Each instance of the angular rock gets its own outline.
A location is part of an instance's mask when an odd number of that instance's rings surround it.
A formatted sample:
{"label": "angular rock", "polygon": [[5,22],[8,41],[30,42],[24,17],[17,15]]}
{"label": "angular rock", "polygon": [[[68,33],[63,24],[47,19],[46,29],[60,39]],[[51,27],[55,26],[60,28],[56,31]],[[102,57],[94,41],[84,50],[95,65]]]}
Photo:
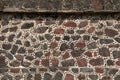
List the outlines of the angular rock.
{"label": "angular rock", "polygon": [[88,21],[81,21],[79,25],[78,24],[79,28],[87,27],[86,26],[88,25]]}
{"label": "angular rock", "polygon": [[120,75],[116,75],[114,79],[115,80],[120,80]]}
{"label": "angular rock", "polygon": [[74,34],[74,30],[70,29],[68,29],[67,32],[69,34]]}
{"label": "angular rock", "polygon": [[60,47],[60,50],[63,51],[67,50],[69,47],[66,43],[62,43]]}
{"label": "angular rock", "polygon": [[100,39],[100,44],[109,44],[115,42],[111,39]]}
{"label": "angular rock", "polygon": [[89,78],[92,80],[97,80],[98,79],[98,75],[89,75]]}
{"label": "angular rock", "polygon": [[45,73],[44,76],[44,80],[52,80],[52,75],[48,73]]}
{"label": "angular rock", "polygon": [[107,60],[107,65],[109,66],[113,66],[114,65],[114,61],[112,60]]}
{"label": "angular rock", "polygon": [[5,56],[0,56],[0,68],[3,68],[7,66],[7,63],[5,61]]}
{"label": "angular rock", "polygon": [[2,47],[2,48],[6,50],[10,50],[12,46],[12,45],[8,43],[9,44],[5,43],[5,45],[3,42]]}
{"label": "angular rock", "polygon": [[12,76],[10,75],[5,75],[0,79],[3,80],[13,80]]}
{"label": "angular rock", "polygon": [[75,60],[73,59],[68,59],[70,60],[65,60],[61,62],[62,66],[65,67],[74,66],[75,62]]}
{"label": "angular rock", "polygon": [[87,60],[84,58],[79,58],[77,61],[78,66],[81,67],[86,67],[87,65]]}
{"label": "angular rock", "polygon": [[9,65],[13,67],[19,67],[20,66],[20,62],[16,60],[15,60],[11,62],[10,63]]}
{"label": "angular rock", "polygon": [[9,28],[9,31],[12,32],[16,32],[18,28],[16,25],[15,27],[13,27]]}
{"label": "angular rock", "polygon": [[119,34],[118,33],[116,30],[112,29],[110,29],[106,28],[105,31],[106,36],[113,37],[114,37]]}
{"label": "angular rock", "polygon": [[42,59],[41,64],[46,67],[49,67],[49,59]]}
{"label": "angular rock", "polygon": [[114,59],[118,58],[119,60],[120,56],[120,51],[114,51],[112,52]]}
{"label": "angular rock", "polygon": [[100,66],[104,64],[104,62],[102,58],[98,58],[94,59],[92,59],[88,62],[93,66]]}
{"label": "angular rock", "polygon": [[71,74],[66,74],[64,80],[74,80],[74,76]]}
{"label": "angular rock", "polygon": [[13,45],[11,51],[9,51],[13,54],[17,54],[16,53],[18,49],[18,46],[17,45]]}
{"label": "angular rock", "polygon": [[49,34],[45,34],[45,38],[48,40],[50,40],[54,37],[53,36]]}
{"label": "angular rock", "polygon": [[20,47],[18,51],[16,52],[21,53],[25,53],[26,51],[27,50],[23,47]]}
{"label": "angular rock", "polygon": [[65,30],[61,28],[56,28],[58,29],[55,29],[54,33],[57,34],[64,34]]}
{"label": "angular rock", "polygon": [[120,43],[120,38],[119,37],[115,37],[117,38],[114,38],[116,42]]}
{"label": "angular rock", "polygon": [[42,78],[41,79],[41,74],[37,73],[36,72],[34,79],[35,80],[41,80]]}
{"label": "angular rock", "polygon": [[60,72],[57,72],[55,75],[54,80],[62,80],[63,76],[64,75]]}
{"label": "angular rock", "polygon": [[30,46],[30,42],[29,41],[25,41],[24,44],[24,46],[29,47]]}
{"label": "angular rock", "polygon": [[2,35],[1,37],[0,35],[0,41],[4,41],[6,37]]}
{"label": "angular rock", "polygon": [[68,36],[64,36],[63,40],[69,41],[70,39],[70,37]]}
{"label": "angular rock", "polygon": [[41,58],[43,54],[43,52],[39,51],[37,52],[35,52],[35,57]]}
{"label": "angular rock", "polygon": [[24,23],[21,27],[21,29],[29,29],[33,27],[34,25],[34,23]]}
{"label": "angular rock", "polygon": [[95,42],[91,42],[93,43],[90,43],[87,45],[88,49],[93,49],[97,48],[97,44],[96,46],[97,43]]}
{"label": "angular rock", "polygon": [[34,32],[37,33],[45,33],[48,28],[49,27],[39,27],[35,29]]}
{"label": "angular rock", "polygon": [[79,79],[77,80],[85,80],[86,78],[84,74],[79,74],[77,78]]}
{"label": "angular rock", "polygon": [[110,52],[108,48],[104,47],[103,47],[99,49],[99,55],[104,56],[102,57],[106,57],[110,56]]}
{"label": "angular rock", "polygon": [[78,57],[82,55],[85,50],[81,49],[77,50],[75,50],[71,51],[71,53],[72,57]]}
{"label": "angular rock", "polygon": [[77,68],[72,68],[72,72],[74,73],[78,73],[79,71],[79,69]]}
{"label": "angular rock", "polygon": [[80,72],[87,73],[92,73],[93,71],[93,69],[91,68],[80,68]]}

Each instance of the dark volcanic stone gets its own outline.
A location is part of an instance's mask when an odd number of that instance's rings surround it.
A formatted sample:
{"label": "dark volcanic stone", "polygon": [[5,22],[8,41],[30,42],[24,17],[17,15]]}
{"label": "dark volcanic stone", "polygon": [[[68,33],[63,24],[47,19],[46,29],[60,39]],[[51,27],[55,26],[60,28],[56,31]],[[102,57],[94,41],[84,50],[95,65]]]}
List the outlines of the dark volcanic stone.
{"label": "dark volcanic stone", "polygon": [[72,72],[77,73],[78,73],[79,69],[77,68],[72,68]]}
{"label": "dark volcanic stone", "polygon": [[48,40],[50,40],[54,37],[53,36],[49,34],[45,34],[45,38]]}
{"label": "dark volcanic stone", "polygon": [[50,71],[55,72],[57,71],[57,68],[53,66],[50,66],[49,69]]}
{"label": "dark volcanic stone", "polygon": [[16,25],[15,27],[13,27],[9,28],[9,31],[12,32],[16,32],[18,28],[17,27]]}
{"label": "dark volcanic stone", "polygon": [[38,51],[40,52],[35,52],[35,56],[39,58],[42,57],[43,53],[44,52]]}
{"label": "dark volcanic stone", "polygon": [[0,68],[5,68],[6,66],[5,57],[4,56],[0,56]]}
{"label": "dark volcanic stone", "polygon": [[48,46],[46,43],[42,45],[41,44],[41,49],[46,50],[47,50]]}
{"label": "dark volcanic stone", "polygon": [[114,65],[114,61],[110,60],[107,60],[107,65],[109,66],[113,66]]}
{"label": "dark volcanic stone", "polygon": [[12,42],[15,36],[15,34],[11,34],[10,36],[9,34],[8,41],[11,42]]}
{"label": "dark volcanic stone", "polygon": [[85,80],[86,79],[85,75],[81,74],[79,74],[77,78],[79,79],[77,80]]}
{"label": "dark volcanic stone", "polygon": [[16,60],[12,61],[9,65],[13,67],[17,67],[20,66],[20,62]]}
{"label": "dark volcanic stone", "polygon": [[67,50],[69,47],[66,43],[62,43],[60,47],[60,50],[63,51]]}
{"label": "dark volcanic stone", "polygon": [[5,75],[0,79],[3,80],[13,80],[12,76],[10,75]]}
{"label": "dark volcanic stone", "polygon": [[89,78],[92,80],[97,80],[98,79],[98,75],[89,75]]}
{"label": "dark volcanic stone", "polygon": [[85,50],[79,49],[80,50],[75,50],[71,51],[72,58],[73,57],[78,57],[82,55]]}
{"label": "dark volcanic stone", "polygon": [[94,71],[93,70],[92,68],[80,68],[80,72],[86,73],[90,73]]}
{"label": "dark volcanic stone", "polygon": [[6,37],[4,36],[0,36],[0,41],[4,41]]}
{"label": "dark volcanic stone", "polygon": [[18,51],[18,53],[25,53],[26,51],[27,50],[23,47],[20,47]]}
{"label": "dark volcanic stone", "polygon": [[31,61],[35,58],[32,56],[26,56],[26,58],[27,60]]}
{"label": "dark volcanic stone", "polygon": [[119,58],[120,58],[120,51],[114,51],[112,52],[113,54],[114,59]]}
{"label": "dark volcanic stone", "polygon": [[44,80],[52,80],[52,75],[48,73],[45,73],[44,76]]}
{"label": "dark volcanic stone", "polygon": [[106,57],[110,56],[110,52],[108,48],[104,47],[103,47],[99,49],[99,54],[104,57]]}
{"label": "dark volcanic stone", "polygon": [[62,80],[63,74],[61,72],[57,72],[55,75],[54,80]]}
{"label": "dark volcanic stone", "polygon": [[45,33],[48,28],[49,27],[39,27],[33,31],[36,33]]}
{"label": "dark volcanic stone", "polygon": [[22,44],[21,40],[17,40],[16,43],[17,44],[22,45]]}
{"label": "dark volcanic stone", "polygon": [[1,33],[7,33],[9,30],[9,28],[6,28],[2,30]]}
{"label": "dark volcanic stone", "polygon": [[81,37],[78,35],[74,35],[76,36],[72,36],[70,37],[74,40],[77,40]]}
{"label": "dark volcanic stone", "polygon": [[0,74],[2,74],[8,72],[8,69],[2,68],[0,70]]}
{"label": "dark volcanic stone", "polygon": [[93,43],[90,43],[87,45],[88,49],[93,49],[97,48],[97,44],[96,46],[97,43],[95,42],[91,42]]}
{"label": "dark volcanic stone", "polygon": [[34,23],[24,23],[21,27],[21,29],[29,29],[34,26]]}
{"label": "dark volcanic stone", "polygon": [[69,41],[70,39],[70,37],[68,36],[64,36],[63,40]]}
{"label": "dark volcanic stone", "polygon": [[100,44],[109,44],[113,42],[113,40],[111,39],[100,39]]}
{"label": "dark volcanic stone", "polygon": [[35,74],[34,80],[41,80],[42,78],[41,79],[41,74],[37,73],[38,74]]}
{"label": "dark volcanic stone", "polygon": [[27,80],[32,80],[33,77],[32,74],[28,74],[27,76]]}
{"label": "dark volcanic stone", "polygon": [[120,75],[116,75],[114,79],[115,80],[120,80]]}
{"label": "dark volcanic stone", "polygon": [[115,40],[116,41],[119,43],[120,43],[120,38],[118,37],[114,38]]}
{"label": "dark volcanic stone", "polygon": [[39,36],[39,40],[41,41],[45,39],[44,38],[43,36]]}
{"label": "dark volcanic stone", "polygon": [[12,45],[8,43],[9,44],[4,44],[3,42],[2,47],[3,49],[7,50],[11,49],[11,47]]}
{"label": "dark volcanic stone", "polygon": [[114,37],[119,34],[118,33],[116,30],[115,30],[106,28],[105,30],[105,34],[110,37]]}
{"label": "dark volcanic stone", "polygon": [[102,58],[95,58],[97,59],[92,59],[88,62],[92,65],[95,66],[100,66],[104,64],[102,63],[104,63]]}
{"label": "dark volcanic stone", "polygon": [[66,60],[61,62],[62,66],[65,67],[74,66],[75,62],[74,59],[69,59],[71,60]]}
{"label": "dark volcanic stone", "polygon": [[17,54],[16,53],[18,49],[18,46],[17,45],[13,45],[11,51],[9,51],[13,54]]}
{"label": "dark volcanic stone", "polygon": [[85,30],[77,30],[76,33],[81,34],[85,33]]}
{"label": "dark volcanic stone", "polygon": [[74,30],[72,30],[68,29],[67,32],[69,34],[74,34]]}
{"label": "dark volcanic stone", "polygon": [[25,41],[24,44],[27,48],[28,47],[30,46],[30,42],[29,41]]}
{"label": "dark volcanic stone", "polygon": [[36,72],[36,68],[30,68],[29,71],[32,72]]}
{"label": "dark volcanic stone", "polygon": [[83,38],[83,40],[85,40],[89,41],[90,40],[90,36],[88,35],[84,35]]}

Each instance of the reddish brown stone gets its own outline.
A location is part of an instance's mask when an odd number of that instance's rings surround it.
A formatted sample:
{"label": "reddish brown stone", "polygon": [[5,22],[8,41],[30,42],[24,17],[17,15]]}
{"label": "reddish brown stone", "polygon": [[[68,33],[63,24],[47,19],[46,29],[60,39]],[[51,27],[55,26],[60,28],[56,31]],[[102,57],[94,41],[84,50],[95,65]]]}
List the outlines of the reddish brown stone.
{"label": "reddish brown stone", "polygon": [[104,56],[102,57],[106,57],[110,56],[110,52],[108,48],[104,47],[103,47],[99,49],[99,55]]}
{"label": "reddish brown stone", "polygon": [[90,51],[86,51],[88,52],[85,52],[85,55],[89,57],[92,57],[92,53]]}
{"label": "reddish brown stone", "polygon": [[118,69],[116,68],[110,68],[109,71],[110,76],[111,75],[115,75],[118,71]]}
{"label": "reddish brown stone", "polygon": [[55,42],[51,42],[50,47],[51,48],[53,49],[57,47],[59,45]]}
{"label": "reddish brown stone", "polygon": [[100,74],[104,73],[104,69],[102,68],[96,67],[95,70],[96,73],[100,73]]}
{"label": "reddish brown stone", "polygon": [[4,41],[6,37],[4,36],[0,36],[0,41]]}
{"label": "reddish brown stone", "polygon": [[79,80],[85,80],[85,75],[81,74],[77,77],[78,79]]}
{"label": "reddish brown stone", "polygon": [[15,58],[20,61],[22,61],[24,57],[22,56],[24,55],[15,55]]}
{"label": "reddish brown stone", "polygon": [[101,4],[99,0],[93,0],[92,3],[93,8],[96,10],[102,10],[103,9],[103,5]]}
{"label": "reddish brown stone", "polygon": [[10,44],[2,44],[2,48],[6,50],[10,50],[12,45]]}
{"label": "reddish brown stone", "polygon": [[53,58],[51,61],[53,66],[58,66],[59,62],[60,61],[56,58]]}
{"label": "reddish brown stone", "polygon": [[108,76],[104,76],[104,78],[103,76],[101,80],[110,80],[112,79]]}
{"label": "reddish brown stone", "polygon": [[63,57],[62,55],[63,59],[66,59],[70,57],[69,53],[67,52],[65,53],[64,53]]}
{"label": "reddish brown stone", "polygon": [[44,72],[48,70],[47,68],[39,68],[39,71],[43,71]]}
{"label": "reddish brown stone", "polygon": [[120,66],[120,60],[118,60],[117,62],[116,60],[116,65]]}
{"label": "reddish brown stone", "polygon": [[35,51],[32,49],[28,49],[28,51],[27,49],[28,53],[33,53]]}
{"label": "reddish brown stone", "polygon": [[69,21],[63,24],[63,25],[67,27],[73,27],[73,28],[77,27],[77,24],[76,23],[72,21]]}
{"label": "reddish brown stone", "polygon": [[39,66],[40,62],[39,60],[35,60],[34,63],[34,65]]}
{"label": "reddish brown stone", "polygon": [[56,29],[55,29],[54,33],[57,34],[64,34],[65,30],[64,32],[64,29],[60,28]]}
{"label": "reddish brown stone", "polygon": [[113,37],[114,37],[119,34],[118,33],[116,30],[112,29],[110,29],[106,28],[105,31],[106,36]]}
{"label": "reddish brown stone", "polygon": [[84,58],[79,58],[77,61],[78,66],[81,67],[86,67],[87,65],[87,60]]}
{"label": "reddish brown stone", "polygon": [[7,66],[7,63],[5,61],[5,56],[0,56],[0,68],[3,68]]}
{"label": "reddish brown stone", "polygon": [[30,62],[24,61],[20,64],[25,67],[28,67],[32,64]]}
{"label": "reddish brown stone", "polygon": [[88,21],[81,21],[79,25],[78,24],[79,28],[87,27],[86,26],[88,25]]}
{"label": "reddish brown stone", "polygon": [[42,59],[41,64],[46,67],[49,67],[49,59]]}
{"label": "reddish brown stone", "polygon": [[86,45],[86,43],[84,42],[78,42],[77,44],[76,42],[76,47],[80,48],[84,48]]}
{"label": "reddish brown stone", "polygon": [[102,58],[97,58],[96,59],[92,59],[88,62],[92,65],[95,66],[100,66],[104,64],[104,62]]}
{"label": "reddish brown stone", "polygon": [[119,48],[120,45],[118,44],[111,44],[107,46],[110,48]]}
{"label": "reddish brown stone", "polygon": [[88,29],[88,33],[93,33],[95,31],[95,27],[91,27]]}
{"label": "reddish brown stone", "polygon": [[13,73],[19,73],[20,71],[20,69],[18,68],[14,68],[10,69],[10,72]]}
{"label": "reddish brown stone", "polygon": [[47,57],[49,57],[51,53],[50,52],[46,52],[45,55]]}
{"label": "reddish brown stone", "polygon": [[63,80],[74,80],[74,76],[71,74],[66,74],[65,79]]}

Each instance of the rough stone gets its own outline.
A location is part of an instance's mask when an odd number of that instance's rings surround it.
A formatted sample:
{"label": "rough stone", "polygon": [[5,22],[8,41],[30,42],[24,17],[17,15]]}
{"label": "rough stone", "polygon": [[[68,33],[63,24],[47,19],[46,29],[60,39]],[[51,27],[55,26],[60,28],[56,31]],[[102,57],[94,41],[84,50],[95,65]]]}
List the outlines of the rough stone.
{"label": "rough stone", "polygon": [[0,68],[4,68],[7,67],[7,63],[5,61],[6,57],[5,59],[5,56],[0,56]]}
{"label": "rough stone", "polygon": [[72,72],[77,73],[79,72],[79,69],[77,68],[72,68]]}
{"label": "rough stone", "polygon": [[80,72],[87,73],[92,73],[93,71],[93,69],[91,68],[80,68]]}
{"label": "rough stone", "polygon": [[114,59],[119,58],[120,58],[120,51],[114,51],[112,52]]}
{"label": "rough stone", "polygon": [[21,27],[21,29],[29,29],[33,27],[34,25],[34,23],[24,23]]}
{"label": "rough stone", "polygon": [[75,62],[75,60],[74,59],[70,59],[68,60],[62,61],[61,63],[63,67],[65,67],[74,66]]}
{"label": "rough stone", "polygon": [[62,80],[63,74],[61,72],[57,72],[55,75],[54,80]]}
{"label": "rough stone", "polygon": [[75,50],[71,51],[71,53],[72,57],[78,57],[82,55],[85,50],[81,49],[77,50]]}
{"label": "rough stone", "polygon": [[104,63],[102,58],[95,58],[97,59],[92,59],[88,62],[92,65],[95,66],[100,66],[104,64],[102,63]]}
{"label": "rough stone", "polygon": [[85,80],[86,78],[84,74],[79,74],[77,78],[79,79],[77,80]]}
{"label": "rough stone", "polygon": [[39,27],[35,29],[34,32],[37,33],[45,33],[48,28],[49,27]]}
{"label": "rough stone", "polygon": [[52,80],[52,75],[48,73],[45,73],[44,76],[44,80]]}
{"label": "rough stone", "polygon": [[2,48],[6,50],[10,50],[12,45],[8,43],[9,44],[5,43],[5,45],[3,42],[2,47]]}
{"label": "rough stone", "polygon": [[3,80],[13,80],[12,76],[10,75],[5,75],[0,79]]}
{"label": "rough stone", "polygon": [[99,49],[99,54],[104,57],[106,57],[110,56],[110,52],[108,48],[104,47],[103,47]]}
{"label": "rough stone", "polygon": [[61,28],[56,28],[58,29],[55,29],[54,33],[57,34],[64,34],[65,30]]}
{"label": "rough stone", "polygon": [[86,26],[88,25],[88,21],[81,21],[79,25],[78,24],[79,28],[87,27]]}
{"label": "rough stone", "polygon": [[77,61],[78,66],[81,67],[86,67],[87,65],[87,60],[84,58],[79,58]]}
{"label": "rough stone", "polygon": [[96,42],[92,42],[87,45],[88,49],[93,49],[97,48],[97,44],[96,46],[97,43]]}
{"label": "rough stone", "polygon": [[54,37],[53,36],[49,34],[45,34],[45,38],[48,40],[50,40]]}
{"label": "rough stone", "polygon": [[71,74],[67,74],[66,73],[65,78],[64,80],[74,80],[74,76]]}
{"label": "rough stone", "polygon": [[100,44],[109,44],[113,42],[115,42],[111,39],[100,39]]}
{"label": "rough stone", "polygon": [[23,47],[20,47],[18,51],[16,52],[21,53],[25,53],[26,51],[27,50]]}
{"label": "rough stone", "polygon": [[13,54],[17,54],[16,53],[18,49],[18,46],[17,45],[13,45],[11,51],[9,51]]}
{"label": "rough stone", "polygon": [[118,32],[115,30],[106,28],[105,31],[106,36],[112,37],[116,37],[114,36],[118,35]]}
{"label": "rough stone", "polygon": [[69,47],[66,43],[62,43],[60,47],[60,50],[63,51],[67,50]]}
{"label": "rough stone", "polygon": [[89,78],[92,80],[97,80],[98,79],[98,75],[89,75]]}
{"label": "rough stone", "polygon": [[73,28],[77,27],[77,24],[76,23],[72,21],[69,21],[63,24],[63,25],[67,27],[72,27]]}
{"label": "rough stone", "polygon": [[0,35],[0,41],[4,41],[6,37],[2,35],[1,37]]}
{"label": "rough stone", "polygon": [[49,67],[49,59],[42,59],[41,64],[46,67]]}
{"label": "rough stone", "polygon": [[42,78],[41,79],[41,74],[37,73],[36,72],[34,79],[35,80],[41,80]]}
{"label": "rough stone", "polygon": [[120,75],[116,75],[114,79],[116,80],[120,80]]}

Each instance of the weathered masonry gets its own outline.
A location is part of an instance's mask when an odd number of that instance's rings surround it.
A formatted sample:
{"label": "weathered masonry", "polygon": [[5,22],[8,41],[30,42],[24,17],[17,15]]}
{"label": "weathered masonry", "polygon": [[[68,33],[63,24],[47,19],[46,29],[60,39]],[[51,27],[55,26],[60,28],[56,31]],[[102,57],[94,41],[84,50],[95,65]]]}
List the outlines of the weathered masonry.
{"label": "weathered masonry", "polygon": [[120,0],[0,0],[0,80],[120,80]]}

